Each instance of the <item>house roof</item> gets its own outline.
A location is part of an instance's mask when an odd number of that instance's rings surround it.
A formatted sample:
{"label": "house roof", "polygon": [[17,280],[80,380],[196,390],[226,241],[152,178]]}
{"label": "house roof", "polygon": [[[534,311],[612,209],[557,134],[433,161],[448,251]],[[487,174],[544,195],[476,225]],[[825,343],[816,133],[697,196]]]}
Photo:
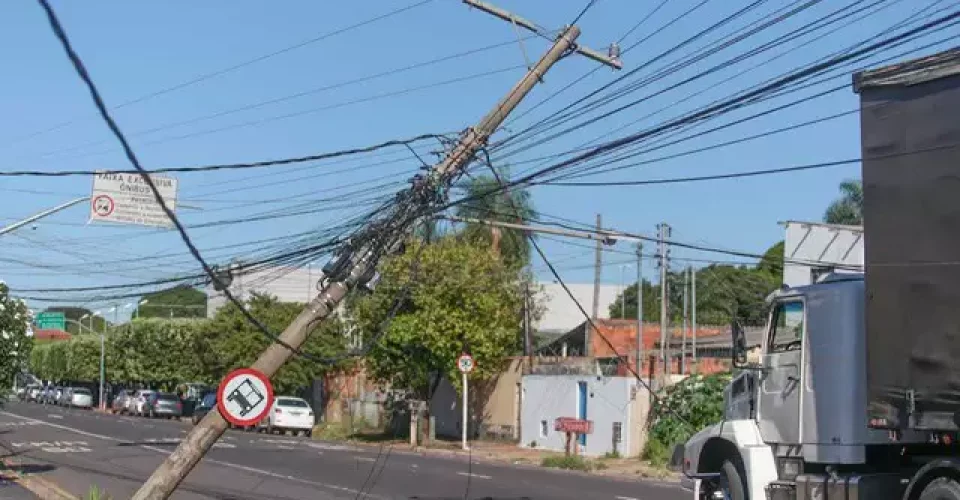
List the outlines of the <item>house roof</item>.
{"label": "house roof", "polygon": [[35,340],[68,340],[72,338],[71,334],[65,331],[57,329],[43,329],[33,328],[33,336]]}

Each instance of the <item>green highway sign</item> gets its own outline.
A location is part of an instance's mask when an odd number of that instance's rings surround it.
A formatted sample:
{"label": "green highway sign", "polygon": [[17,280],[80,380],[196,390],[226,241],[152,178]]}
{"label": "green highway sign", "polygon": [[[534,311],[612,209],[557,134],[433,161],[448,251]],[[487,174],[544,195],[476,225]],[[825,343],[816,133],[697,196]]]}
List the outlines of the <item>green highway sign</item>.
{"label": "green highway sign", "polygon": [[35,324],[38,329],[54,329],[65,330],[66,322],[65,314],[61,312],[40,312],[35,318]]}

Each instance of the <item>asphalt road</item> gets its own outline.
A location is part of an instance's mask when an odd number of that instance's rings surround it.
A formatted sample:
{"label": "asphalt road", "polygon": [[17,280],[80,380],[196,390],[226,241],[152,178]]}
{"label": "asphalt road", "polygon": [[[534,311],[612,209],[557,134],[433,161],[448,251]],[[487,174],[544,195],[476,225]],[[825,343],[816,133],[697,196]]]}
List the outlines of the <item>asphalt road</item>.
{"label": "asphalt road", "polygon": [[[274,436],[229,430],[180,487],[172,498],[238,500],[270,498],[314,500],[343,499],[538,499],[679,500],[687,497],[673,484],[650,481],[628,481],[539,468],[470,462],[462,457],[423,456],[390,448],[361,448],[300,438]],[[88,410],[69,409],[25,403],[7,403],[0,413],[0,446],[14,454],[32,470],[72,494],[84,497],[93,484],[108,492],[112,498],[129,498],[190,428],[188,423],[101,414]]]}

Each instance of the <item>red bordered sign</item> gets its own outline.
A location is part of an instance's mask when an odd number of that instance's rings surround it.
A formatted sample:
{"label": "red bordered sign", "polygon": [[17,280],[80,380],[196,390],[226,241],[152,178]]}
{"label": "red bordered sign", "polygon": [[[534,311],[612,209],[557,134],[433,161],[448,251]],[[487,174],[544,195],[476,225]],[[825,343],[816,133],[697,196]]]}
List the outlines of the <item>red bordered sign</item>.
{"label": "red bordered sign", "polygon": [[217,405],[220,413],[229,423],[243,427],[256,424],[266,416],[272,406],[274,399],[274,394],[272,386],[268,378],[259,371],[249,368],[242,368],[232,372],[223,379],[218,387],[217,394]]}
{"label": "red bordered sign", "polygon": [[98,195],[92,199],[92,207],[93,211],[97,216],[106,217],[112,214],[115,208],[115,204],[112,198],[107,195]]}

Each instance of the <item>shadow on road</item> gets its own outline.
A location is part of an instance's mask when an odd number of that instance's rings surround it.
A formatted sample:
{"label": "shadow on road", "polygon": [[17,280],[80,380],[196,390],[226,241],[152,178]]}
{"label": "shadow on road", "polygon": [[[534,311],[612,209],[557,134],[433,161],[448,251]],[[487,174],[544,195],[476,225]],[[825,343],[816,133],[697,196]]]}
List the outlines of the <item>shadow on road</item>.
{"label": "shadow on road", "polygon": [[24,464],[20,465],[10,465],[4,469],[20,474],[28,475],[33,474],[40,474],[50,472],[57,469],[55,466],[46,464]]}

